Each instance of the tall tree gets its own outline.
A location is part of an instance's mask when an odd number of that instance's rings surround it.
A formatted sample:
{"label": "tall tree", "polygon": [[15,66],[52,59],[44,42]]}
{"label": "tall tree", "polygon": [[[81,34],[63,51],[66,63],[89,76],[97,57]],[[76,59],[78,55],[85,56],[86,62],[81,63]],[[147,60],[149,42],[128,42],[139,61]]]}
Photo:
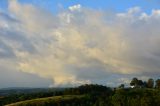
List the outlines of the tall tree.
{"label": "tall tree", "polygon": [[156,82],[156,88],[160,88],[160,79],[157,79]]}
{"label": "tall tree", "polygon": [[147,88],[148,85],[146,84],[149,82],[144,81],[143,83],[143,87],[146,88]]}
{"label": "tall tree", "polygon": [[130,83],[131,86],[137,86],[138,84],[138,79],[137,78],[133,78],[131,82]]}
{"label": "tall tree", "polygon": [[138,80],[138,86],[141,87],[144,85],[143,81],[142,80]]}
{"label": "tall tree", "polygon": [[149,80],[148,78],[147,87],[149,88],[153,88],[154,86],[154,81],[151,77]]}
{"label": "tall tree", "polygon": [[142,80],[138,80],[138,78],[133,78],[131,82],[130,81],[130,85],[136,87],[140,88],[144,86],[144,84]]}
{"label": "tall tree", "polygon": [[125,86],[126,85],[122,84],[121,85],[120,84],[118,88],[122,88],[122,90]]}

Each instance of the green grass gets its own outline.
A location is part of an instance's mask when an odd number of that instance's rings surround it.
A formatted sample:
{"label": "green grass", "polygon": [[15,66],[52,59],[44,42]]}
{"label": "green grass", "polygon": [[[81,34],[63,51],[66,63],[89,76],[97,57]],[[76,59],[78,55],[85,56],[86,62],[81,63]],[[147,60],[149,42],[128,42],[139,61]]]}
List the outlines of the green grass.
{"label": "green grass", "polygon": [[63,101],[68,101],[76,99],[80,99],[85,97],[85,95],[66,95],[62,96],[58,96],[43,98],[41,98],[29,100],[19,102],[6,105],[4,106],[43,106],[47,104],[50,104],[59,103]]}

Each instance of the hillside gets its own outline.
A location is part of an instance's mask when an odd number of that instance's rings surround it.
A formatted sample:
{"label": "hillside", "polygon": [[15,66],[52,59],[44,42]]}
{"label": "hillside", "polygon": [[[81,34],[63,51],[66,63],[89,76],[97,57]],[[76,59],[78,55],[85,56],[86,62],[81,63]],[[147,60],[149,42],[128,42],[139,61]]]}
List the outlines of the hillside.
{"label": "hillside", "polygon": [[153,84],[148,83],[150,84],[146,85],[145,83],[138,83],[142,81],[136,80],[135,79],[131,81],[131,85],[132,85],[136,84],[134,88],[127,88],[123,86],[123,84],[116,88],[112,88],[101,85],[93,84],[88,84],[82,85],[78,87],[72,88],[67,88],[61,91],[47,92],[43,92],[27,94],[22,94],[5,96],[2,98],[0,98],[0,106],[160,106],[160,89],[159,85],[153,86],[148,86]]}
{"label": "hillside", "polygon": [[65,105],[67,102],[69,105],[70,101],[71,103],[73,99],[75,102],[77,100],[78,102],[81,98],[81,100],[86,97],[83,95],[67,95],[63,96],[58,96],[43,98],[41,98],[29,100],[19,102],[7,105],[4,106],[42,106],[57,105],[62,105],[65,101]]}

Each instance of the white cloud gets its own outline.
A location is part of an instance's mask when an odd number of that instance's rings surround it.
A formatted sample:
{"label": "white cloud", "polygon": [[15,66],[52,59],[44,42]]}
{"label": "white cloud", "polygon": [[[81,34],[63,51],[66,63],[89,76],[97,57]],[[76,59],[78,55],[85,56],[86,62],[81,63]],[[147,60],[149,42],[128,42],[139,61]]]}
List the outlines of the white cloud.
{"label": "white cloud", "polygon": [[[9,6],[10,14],[15,16],[16,21],[11,21],[7,24],[8,20],[0,20],[6,23],[9,27],[13,25],[15,28],[1,28],[0,44],[4,45],[2,48],[0,45],[0,56],[2,55],[1,51],[10,50],[10,55],[14,55],[9,60],[3,59],[6,61],[12,61],[17,64],[15,65],[18,70],[28,73],[36,74],[44,78],[53,79],[53,86],[72,84],[75,85],[85,83],[107,83],[107,80],[113,83],[120,82],[127,82],[129,78],[127,76],[154,76],[159,73],[160,63],[160,51],[159,47],[160,37],[159,35],[160,19],[156,18],[159,14],[158,10],[154,10],[150,15],[142,11],[138,7],[129,9],[126,13],[114,13],[110,16],[104,12],[91,9],[84,9],[79,5],[69,7],[70,11],[64,11],[54,15],[31,5],[21,4],[15,1],[11,1]],[[115,80],[114,75],[118,76]],[[81,9],[81,11],[77,11],[77,9]],[[119,78],[121,80],[114,81]]]}
{"label": "white cloud", "polygon": [[81,7],[81,5],[79,4],[71,6],[69,8],[70,11],[80,11]]}

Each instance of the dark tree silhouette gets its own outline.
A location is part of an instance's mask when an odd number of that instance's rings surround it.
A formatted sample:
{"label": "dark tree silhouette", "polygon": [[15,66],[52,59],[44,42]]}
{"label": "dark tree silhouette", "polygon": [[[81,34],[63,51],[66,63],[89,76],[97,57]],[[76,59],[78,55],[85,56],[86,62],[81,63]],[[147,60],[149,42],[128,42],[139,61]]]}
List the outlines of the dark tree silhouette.
{"label": "dark tree silhouette", "polygon": [[151,77],[149,80],[148,78],[147,87],[149,88],[153,88],[154,86],[154,81]]}
{"label": "dark tree silhouette", "polygon": [[159,88],[160,88],[160,79],[157,79],[156,82],[156,86],[154,87]]}
{"label": "dark tree silhouette", "polygon": [[138,79],[137,78],[133,78],[131,82],[130,83],[131,86],[133,86],[137,87],[138,85]]}

